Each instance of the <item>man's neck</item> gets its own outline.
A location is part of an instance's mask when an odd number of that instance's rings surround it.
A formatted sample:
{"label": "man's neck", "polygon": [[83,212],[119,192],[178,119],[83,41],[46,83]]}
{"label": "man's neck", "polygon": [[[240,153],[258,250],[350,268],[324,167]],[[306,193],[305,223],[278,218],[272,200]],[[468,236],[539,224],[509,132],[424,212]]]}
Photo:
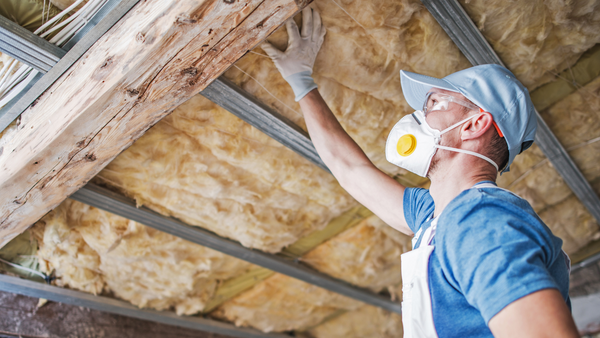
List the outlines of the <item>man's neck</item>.
{"label": "man's neck", "polygon": [[431,183],[429,190],[435,204],[434,217],[439,216],[448,204],[457,196],[462,192],[472,187],[476,184],[483,181],[490,181],[495,182],[497,175],[495,171],[486,170],[487,168],[482,168],[482,170],[465,170],[465,168],[477,168],[476,166],[460,165],[449,165],[450,169],[444,169],[440,168],[430,177]]}

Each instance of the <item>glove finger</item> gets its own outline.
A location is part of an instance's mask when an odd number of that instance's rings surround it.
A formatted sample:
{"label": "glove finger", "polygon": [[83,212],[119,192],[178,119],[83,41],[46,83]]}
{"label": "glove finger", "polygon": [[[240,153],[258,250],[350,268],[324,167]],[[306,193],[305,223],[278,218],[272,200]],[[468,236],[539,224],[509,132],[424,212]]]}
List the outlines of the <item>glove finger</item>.
{"label": "glove finger", "polygon": [[305,39],[311,37],[313,32],[313,12],[311,8],[309,7],[305,7],[302,11],[302,33],[301,35],[303,39]]}
{"label": "glove finger", "polygon": [[313,11],[313,32],[312,37],[313,41],[318,41],[322,36],[322,32],[325,31],[325,27],[323,27],[322,22],[320,15],[317,11]]}
{"label": "glove finger", "polygon": [[279,50],[270,44],[269,42],[265,41],[260,46],[267,54],[271,59],[275,59],[281,56],[283,53]]}
{"label": "glove finger", "polygon": [[301,38],[300,39],[300,35],[299,30],[297,25],[293,19],[289,19],[286,23],[286,27],[288,35],[288,51],[291,46],[299,43]]}

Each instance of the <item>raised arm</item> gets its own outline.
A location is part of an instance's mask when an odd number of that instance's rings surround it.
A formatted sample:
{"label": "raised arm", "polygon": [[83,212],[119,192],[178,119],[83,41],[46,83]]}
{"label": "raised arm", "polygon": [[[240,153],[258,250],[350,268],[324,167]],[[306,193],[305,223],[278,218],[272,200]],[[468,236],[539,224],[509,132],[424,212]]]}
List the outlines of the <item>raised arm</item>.
{"label": "raised arm", "polygon": [[302,109],[309,133],[317,151],[324,162],[345,190],[389,225],[406,234],[413,235],[404,218],[403,205],[404,187],[374,166],[362,150],[344,130],[321,96],[311,76],[315,59],[325,36],[325,29],[322,25],[319,14],[310,8],[305,8],[302,13],[303,18],[302,33],[292,19],[286,23],[289,39],[287,50],[283,53],[265,41],[261,46],[273,60],[282,75],[291,86]]}

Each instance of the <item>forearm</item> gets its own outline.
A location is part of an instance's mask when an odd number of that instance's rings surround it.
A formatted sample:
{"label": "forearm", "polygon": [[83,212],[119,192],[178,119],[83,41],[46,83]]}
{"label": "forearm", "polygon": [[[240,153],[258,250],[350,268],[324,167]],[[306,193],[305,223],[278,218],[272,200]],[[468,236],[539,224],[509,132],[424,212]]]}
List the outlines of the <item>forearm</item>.
{"label": "forearm", "polygon": [[353,166],[372,165],[370,161],[358,145],[347,133],[329,108],[317,89],[310,92],[303,98],[299,101],[309,133],[317,151],[322,159],[335,176],[339,178]]}

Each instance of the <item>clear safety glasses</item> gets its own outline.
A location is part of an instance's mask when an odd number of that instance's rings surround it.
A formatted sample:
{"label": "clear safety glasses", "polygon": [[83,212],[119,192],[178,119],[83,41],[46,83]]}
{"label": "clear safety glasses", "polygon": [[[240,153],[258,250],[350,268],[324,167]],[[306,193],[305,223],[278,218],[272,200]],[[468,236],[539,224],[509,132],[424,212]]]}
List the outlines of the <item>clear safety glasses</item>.
{"label": "clear safety glasses", "polygon": [[454,103],[473,110],[479,110],[479,107],[467,101],[458,99],[452,96],[433,91],[432,92],[428,92],[423,106],[423,112],[425,116],[434,111],[446,111],[450,109],[450,103]]}
{"label": "clear safety glasses", "polygon": [[[423,112],[426,117],[428,113],[436,111],[446,111],[450,109],[450,103],[454,103],[473,110],[477,110],[483,114],[484,110],[476,105],[470,102],[463,100],[458,99],[452,96],[437,92],[433,91],[427,93],[425,101],[423,107]],[[493,124],[500,137],[505,137],[495,121],[493,121]]]}

